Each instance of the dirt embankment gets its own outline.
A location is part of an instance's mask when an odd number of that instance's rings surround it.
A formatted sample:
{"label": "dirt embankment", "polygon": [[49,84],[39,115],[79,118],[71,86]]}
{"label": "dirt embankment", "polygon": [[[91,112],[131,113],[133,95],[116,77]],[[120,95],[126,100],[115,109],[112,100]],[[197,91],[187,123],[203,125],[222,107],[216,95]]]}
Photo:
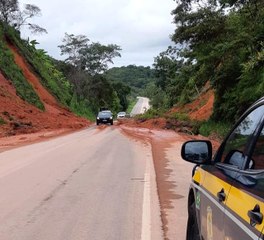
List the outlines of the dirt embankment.
{"label": "dirt embankment", "polygon": [[[192,102],[181,106],[175,107],[171,109],[162,117],[151,119],[147,119],[142,118],[136,119],[127,119],[119,121],[118,124],[123,124],[127,126],[134,127],[146,128],[151,129],[170,129],[175,131],[179,133],[196,134],[197,130],[197,125],[194,123],[208,120],[213,113],[214,97],[214,90],[210,88],[209,81],[205,86],[199,97]],[[184,118],[188,118],[185,121]]]}
{"label": "dirt embankment", "polygon": [[[14,46],[9,45],[10,48],[14,56],[15,61],[22,71],[25,77],[33,87],[45,107],[45,111],[42,111],[21,99],[21,98],[17,96],[15,87],[12,84],[12,82],[5,78],[0,71],[0,119],[1,117],[0,126],[0,145],[14,145],[21,142],[35,140],[47,136],[51,136],[79,129],[89,125],[91,123],[85,119],[76,116],[67,109],[59,104],[55,98],[42,85],[39,80],[37,75],[33,73],[29,65]],[[22,134],[35,133],[30,137]],[[12,136],[12,138],[5,138]]]}

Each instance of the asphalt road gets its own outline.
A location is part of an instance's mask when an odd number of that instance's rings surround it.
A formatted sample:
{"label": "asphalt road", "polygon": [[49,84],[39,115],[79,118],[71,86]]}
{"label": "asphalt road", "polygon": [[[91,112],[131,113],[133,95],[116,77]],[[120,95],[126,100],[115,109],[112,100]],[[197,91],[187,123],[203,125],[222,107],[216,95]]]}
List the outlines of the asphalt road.
{"label": "asphalt road", "polygon": [[149,109],[150,107],[149,103],[149,99],[144,97],[137,97],[138,99],[137,103],[135,105],[132,110],[130,114],[132,116],[143,113]]}
{"label": "asphalt road", "polygon": [[0,153],[0,240],[89,240],[158,240],[162,238],[160,215],[151,150],[150,146],[126,137],[114,125],[100,128],[92,127],[86,130],[51,140],[22,147]]}

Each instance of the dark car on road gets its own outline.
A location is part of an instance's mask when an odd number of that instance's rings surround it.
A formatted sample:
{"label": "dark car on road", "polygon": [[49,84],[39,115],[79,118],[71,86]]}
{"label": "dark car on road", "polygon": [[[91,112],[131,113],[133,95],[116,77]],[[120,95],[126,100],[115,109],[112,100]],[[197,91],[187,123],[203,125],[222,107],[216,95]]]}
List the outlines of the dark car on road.
{"label": "dark car on road", "polygon": [[181,154],[183,159],[196,164],[193,170],[191,183],[189,191],[188,202],[187,240],[235,240],[264,239],[264,177],[264,98],[261,98],[245,112],[235,125],[217,150],[216,154],[212,158],[212,145],[210,141],[204,140],[197,140],[189,141],[183,144]]}
{"label": "dark car on road", "polygon": [[112,111],[107,110],[105,111],[100,111],[97,116],[96,123],[98,126],[101,123],[108,124],[106,123],[111,123],[109,124],[113,125],[113,116],[111,112]]}

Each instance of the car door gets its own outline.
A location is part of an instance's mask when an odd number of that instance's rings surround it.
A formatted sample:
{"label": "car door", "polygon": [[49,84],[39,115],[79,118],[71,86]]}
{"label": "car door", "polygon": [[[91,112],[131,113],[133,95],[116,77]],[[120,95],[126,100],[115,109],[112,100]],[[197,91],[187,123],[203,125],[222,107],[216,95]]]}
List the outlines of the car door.
{"label": "car door", "polygon": [[263,216],[264,206],[263,202],[264,196],[264,167],[263,156],[256,155],[263,152],[264,145],[263,144],[263,126],[264,106],[260,104],[251,109],[248,113],[245,114],[226,140],[221,147],[216,157],[216,166],[224,172],[228,176],[233,179],[229,193],[225,203],[224,232],[225,237],[222,239],[233,240],[238,240],[259,239],[264,225],[262,220]]}
{"label": "car door", "polygon": [[234,179],[227,175],[226,172],[219,168],[215,165],[207,165],[201,167],[201,175],[204,175],[201,182],[199,192],[200,198],[198,202],[200,203],[199,210],[200,208],[200,219],[201,231],[202,239],[213,240],[220,240],[224,239],[224,221],[225,205],[231,187]]}
{"label": "car door", "polygon": [[[234,228],[234,214],[229,212],[234,208],[235,209],[242,207],[239,200],[241,196],[236,194],[235,189],[233,186],[241,177],[241,171],[245,166],[250,144],[263,114],[264,107],[262,106],[253,109],[249,112],[240,120],[220,147],[214,159],[214,164],[210,165],[203,165],[200,171],[203,176],[200,186],[200,207],[199,205],[200,213],[201,236],[205,239],[225,239],[226,232],[229,231],[224,229],[225,224],[232,227],[231,232]],[[247,239],[242,237],[234,239]],[[234,231],[238,232],[241,229],[237,229]],[[233,198],[237,196],[237,200]],[[227,214],[230,218],[226,218]],[[228,232],[227,236],[231,236]],[[227,202],[230,205],[226,206]],[[230,201],[230,195],[232,199]]]}

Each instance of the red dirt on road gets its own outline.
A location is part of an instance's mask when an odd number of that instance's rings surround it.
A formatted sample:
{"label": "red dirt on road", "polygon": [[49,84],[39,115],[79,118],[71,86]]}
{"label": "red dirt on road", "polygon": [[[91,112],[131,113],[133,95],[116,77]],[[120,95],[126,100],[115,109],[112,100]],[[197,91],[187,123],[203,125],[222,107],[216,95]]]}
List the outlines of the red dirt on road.
{"label": "red dirt on road", "polygon": [[[59,104],[56,100],[41,84],[37,76],[31,70],[28,64],[14,46],[10,46],[15,58],[16,62],[21,69],[23,73],[38,94],[46,109],[44,112],[24,101],[16,95],[16,91],[10,80],[7,80],[0,72],[0,116],[7,124],[0,124],[0,148],[3,149],[41,140],[72,131],[88,126],[90,122],[82,118],[76,116]],[[171,134],[168,130],[164,136],[160,133],[155,135],[155,129],[165,128],[167,119],[159,118],[142,122],[130,121],[117,123],[127,136],[146,141],[151,143],[158,188],[158,192],[161,206],[161,215],[165,237],[167,239],[168,228],[173,227],[168,220],[167,211],[174,207],[170,204],[174,199],[181,198],[175,190],[175,183],[170,181],[169,178],[172,170],[168,168],[168,160],[166,157],[166,149],[170,148],[172,142],[176,141],[183,142],[189,139],[197,138],[198,137],[179,134],[175,137],[175,133]],[[213,90],[209,90],[200,96],[198,100],[183,107],[178,107],[171,110],[171,112],[183,112],[188,114],[191,119],[202,120],[208,119],[212,113],[214,98]],[[218,146],[218,142],[214,142],[214,147]],[[104,126],[100,126],[98,130],[104,129]]]}
{"label": "red dirt on road", "polygon": [[[161,217],[164,233],[164,238],[168,240],[170,239],[171,231],[169,234],[169,229],[175,228],[181,228],[181,226],[173,226],[178,216],[172,216],[170,212],[174,207],[173,201],[175,205],[175,200],[185,197],[184,202],[187,196],[182,196],[178,194],[177,189],[179,187],[176,182],[170,180],[172,175],[175,175],[175,169],[169,169],[169,160],[166,155],[166,151],[171,148],[173,143],[180,144],[188,140],[195,139],[206,139],[205,137],[201,136],[188,135],[170,130],[171,131],[160,131],[157,129],[165,129],[167,120],[163,118],[157,118],[144,121],[126,120],[119,121],[118,123],[125,135],[142,141],[146,141],[150,143],[152,147],[152,152],[156,176],[157,188],[161,210]],[[192,119],[199,120],[207,120],[211,115],[213,110],[214,96],[213,90],[208,89],[197,99],[195,101],[184,106],[171,109],[170,113],[176,112],[185,113]],[[214,151],[220,146],[219,141],[211,139]],[[181,223],[185,228],[186,222]],[[179,156],[175,156],[175,158],[179,158]]]}
{"label": "red dirt on road", "polygon": [[[178,199],[185,198],[184,201],[188,197],[178,194],[177,189],[182,187],[177,185],[178,183],[170,180],[171,175],[175,174],[175,169],[171,169],[168,162],[173,160],[167,158],[166,151],[171,148],[173,144],[177,143],[179,145],[188,140],[201,139],[206,139],[205,137],[199,136],[195,136],[183,134],[176,133],[172,130],[168,131],[161,130],[157,128],[155,129],[151,124],[149,128],[143,127],[142,128],[123,124],[119,124],[120,127],[125,135],[131,138],[141,141],[150,143],[152,148],[152,154],[156,175],[157,189],[160,203],[161,211],[161,217],[162,225],[164,233],[164,239],[169,240],[169,229],[175,228],[180,229],[181,225],[175,226],[174,225],[178,217],[177,214],[169,215],[169,211],[174,208],[173,202]],[[218,141],[211,140],[213,145],[214,151],[220,146]],[[182,222],[182,227],[185,227],[186,222]],[[180,155],[175,157],[175,159],[179,159]],[[190,173],[190,180],[191,178],[191,171]]]}

